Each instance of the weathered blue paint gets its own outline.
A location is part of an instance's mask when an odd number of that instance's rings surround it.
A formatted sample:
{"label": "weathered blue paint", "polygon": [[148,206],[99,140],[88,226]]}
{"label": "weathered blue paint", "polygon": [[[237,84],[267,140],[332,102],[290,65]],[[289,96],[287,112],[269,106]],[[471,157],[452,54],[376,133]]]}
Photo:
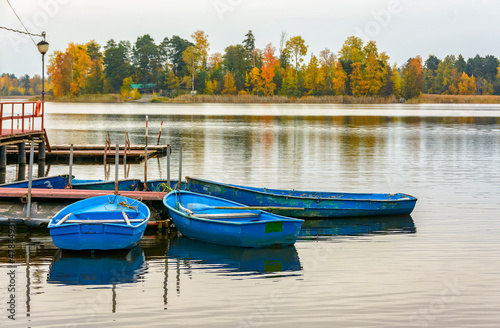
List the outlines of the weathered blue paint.
{"label": "weathered blue paint", "polygon": [[[58,176],[44,177],[40,178],[32,179],[32,188],[43,189],[63,189],[67,186],[69,179],[69,175],[56,175]],[[13,183],[0,184],[0,188],[28,188],[29,180],[24,180],[23,181],[11,182]]]}
{"label": "weathered blue paint", "polygon": [[[115,180],[98,180],[76,179],[72,179],[72,189],[97,190],[115,190]],[[118,180],[118,190],[123,191],[131,191],[135,190],[140,181],[139,179],[127,179],[123,180]]]}
{"label": "weathered blue paint", "polygon": [[[186,191],[172,191],[164,197],[163,202],[169,211],[170,215],[178,230],[187,237],[211,243],[241,247],[254,247],[285,246],[294,244],[300,231],[303,220],[289,218],[257,210],[235,209],[215,209],[209,207],[219,206],[242,207],[238,203],[219,198]],[[256,217],[222,218],[202,218],[203,214],[230,214],[244,214],[253,213]],[[189,209],[191,204],[200,204],[209,205],[204,210],[198,211],[191,215],[180,207]],[[282,225],[279,229],[275,225]]]}
{"label": "weathered blue paint", "polygon": [[272,212],[280,215],[305,219],[347,217],[401,215],[410,214],[414,208],[417,198],[406,194],[399,193],[393,194],[371,193],[344,193],[309,191],[281,190],[262,188],[257,188],[220,183],[201,179],[186,177],[189,191],[215,196],[234,201],[250,206],[300,207],[305,210],[272,210]]}
{"label": "weathered blue paint", "polygon": [[[89,198],[79,201],[67,206],[57,213],[51,220],[48,225],[53,242],[55,246],[62,249],[79,250],[106,250],[130,248],[136,245],[142,237],[146,228],[150,213],[149,208],[143,203],[127,197],[116,195],[106,195]],[[66,221],[59,225],[56,224],[71,212],[71,216]],[[122,212],[124,212],[131,221],[130,227],[125,221]],[[71,222],[74,220],[97,220],[102,222]],[[111,220],[116,220],[116,222],[110,223],[105,222]]]}
{"label": "weathered blue paint", "polygon": [[62,250],[58,250],[51,264],[47,282],[50,283],[69,285],[105,285],[129,283],[136,282],[144,272],[145,266],[145,257],[144,252],[141,247],[138,245],[131,249],[108,252],[104,252],[86,253]]}
{"label": "weathered blue paint", "polygon": [[190,239],[186,237],[180,237],[173,240],[168,249],[168,257],[173,258],[200,262],[206,265],[214,265],[230,272],[236,271],[245,272],[255,272],[264,273],[286,271],[301,271],[300,261],[295,246],[291,246],[279,248],[245,248],[213,244]]}

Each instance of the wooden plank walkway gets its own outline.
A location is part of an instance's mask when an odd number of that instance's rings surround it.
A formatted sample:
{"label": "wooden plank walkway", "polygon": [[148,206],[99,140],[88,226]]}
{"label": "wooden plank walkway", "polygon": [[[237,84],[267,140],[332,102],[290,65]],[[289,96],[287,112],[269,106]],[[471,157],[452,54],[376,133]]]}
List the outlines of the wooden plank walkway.
{"label": "wooden plank walkway", "polygon": [[[105,153],[105,145],[73,145],[73,155],[75,160],[80,159],[87,160],[91,159],[96,160],[102,160],[106,152],[107,161],[114,162],[116,150],[116,146],[112,145]],[[47,159],[59,159],[69,158],[70,154],[70,145],[52,145],[50,150],[45,153]],[[129,150],[126,151],[126,155],[128,160],[136,161],[143,160],[145,156],[145,145],[131,145]],[[162,156],[166,154],[167,150],[167,146],[148,145],[148,158],[155,156]],[[17,158],[18,150],[17,145],[11,145],[7,147],[7,155],[12,158]],[[125,154],[125,150],[122,147],[119,151],[120,160],[122,160]],[[38,145],[35,145],[34,154],[36,159],[38,154]],[[26,156],[29,156],[29,149],[27,149]]]}
{"label": "wooden plank walkway", "polygon": [[[102,190],[87,190],[65,189],[34,189],[32,191],[32,199],[48,199],[71,200],[79,200],[102,195],[113,195],[115,191],[111,190],[110,191]],[[162,201],[163,197],[168,193],[164,192],[143,191],[119,191],[119,195],[141,200],[146,201]],[[26,199],[28,192],[28,188],[0,188],[0,198],[17,198]]]}

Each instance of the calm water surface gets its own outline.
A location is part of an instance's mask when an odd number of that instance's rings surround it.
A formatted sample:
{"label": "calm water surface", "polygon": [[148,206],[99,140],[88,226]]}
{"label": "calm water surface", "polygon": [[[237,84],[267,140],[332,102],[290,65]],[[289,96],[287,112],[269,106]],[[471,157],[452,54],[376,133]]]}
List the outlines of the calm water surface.
{"label": "calm water surface", "polygon": [[[16,232],[13,244],[6,229],[0,236],[0,326],[19,327],[121,327],[129,326],[280,327],[300,326],[329,327],[497,327],[500,320],[500,196],[500,107],[483,105],[424,105],[420,106],[400,105],[246,105],[54,104],[47,104],[46,127],[51,144],[102,144],[107,130],[113,143],[123,143],[127,131],[133,144],[145,144],[145,114],[149,115],[149,142],[156,144],[160,123],[164,121],[160,143],[173,145],[172,176],[178,175],[179,146],[183,148],[183,175],[254,186],[311,190],[360,192],[404,192],[419,198],[412,216],[347,220],[315,220],[306,222],[295,246],[280,250],[247,250],[200,243],[172,234],[149,234],[141,242],[140,246],[128,252],[90,256],[60,252],[54,247],[48,234]],[[72,173],[78,177],[105,178],[107,171],[102,165],[77,164]],[[148,159],[148,178],[167,177],[167,158]],[[9,276],[11,270],[15,271],[15,321],[8,320]],[[143,163],[128,166],[128,177],[144,178],[144,167]],[[22,213],[22,205],[1,204],[3,215]],[[50,175],[69,173],[66,164],[46,166]],[[52,210],[38,204],[37,215],[49,217]],[[7,172],[7,180],[15,180],[18,169],[12,165]],[[14,265],[9,264],[8,247],[15,246]],[[120,177],[125,176],[125,168],[120,166]]]}

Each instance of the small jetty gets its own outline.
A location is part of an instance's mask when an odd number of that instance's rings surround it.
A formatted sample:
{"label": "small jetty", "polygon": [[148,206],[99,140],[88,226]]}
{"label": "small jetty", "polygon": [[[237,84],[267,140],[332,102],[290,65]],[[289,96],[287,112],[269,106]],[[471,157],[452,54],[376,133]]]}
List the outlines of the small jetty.
{"label": "small jetty", "polygon": [[[116,146],[111,144],[108,132],[103,145],[51,145],[45,129],[45,103],[41,101],[31,102],[0,102],[0,171],[5,170],[7,163],[26,164],[29,156],[27,149],[30,143],[34,142],[34,159],[39,162],[52,161],[50,162],[67,161],[72,153],[75,162],[82,162],[105,163],[114,161]],[[133,162],[139,162],[147,158],[165,155],[169,146],[149,145],[131,145],[126,132],[124,146],[119,148],[119,155],[121,159]]]}
{"label": "small jetty", "polygon": [[[45,128],[45,103],[41,101],[31,102],[0,102],[0,178],[5,179],[5,175],[7,164],[18,164],[23,175],[27,163],[36,160],[40,167],[44,167],[46,162],[70,162],[70,175],[73,162],[112,163],[139,162],[151,157],[166,155],[169,151],[170,145],[163,146],[147,145],[147,118],[146,122],[146,145],[131,145],[127,133],[125,133],[125,143],[121,145],[111,145],[109,133],[106,133],[105,143],[101,145],[50,145]],[[45,227],[47,222],[45,218],[35,219],[30,216],[31,200],[41,203],[61,202],[70,203],[87,198],[105,195],[113,195],[115,191],[98,190],[64,189],[12,188],[0,188],[0,200],[7,202],[20,203],[26,205],[26,217],[16,219],[0,217],[0,227],[13,222],[27,226]],[[144,191],[121,191],[117,194],[144,201],[152,211],[151,219],[148,225],[160,228],[169,228],[170,219],[167,210],[163,207],[162,202],[165,192]],[[30,158],[30,149],[33,149],[33,157]],[[30,180],[33,175],[30,170]],[[161,129],[158,141],[161,135]]]}
{"label": "small jetty", "polygon": [[[73,145],[73,155],[75,162],[88,162],[92,163],[113,162],[116,149],[114,145],[109,146],[105,145]],[[146,154],[146,145],[130,145],[130,147],[120,147],[119,151],[119,155],[122,160],[126,155],[127,161],[134,162],[139,162],[147,158],[158,156],[165,156],[168,146],[164,146],[148,145]],[[54,145],[45,153],[45,157],[48,162],[63,162],[67,163],[71,153],[71,145]],[[19,155],[18,150],[16,146],[7,146],[7,159],[9,163],[15,163]],[[35,160],[38,160],[38,147],[34,147]],[[27,159],[30,153],[26,152]]]}
{"label": "small jetty", "polygon": [[[31,196],[33,200],[51,199],[75,201],[92,197],[106,195],[113,195],[114,191],[112,190],[95,190],[73,189],[41,189],[33,188],[31,191]],[[119,194],[120,195],[136,199],[140,199],[144,201],[162,201],[163,197],[167,194],[166,192],[144,191],[120,191]],[[28,192],[28,188],[0,188],[0,199],[17,199],[25,202]]]}

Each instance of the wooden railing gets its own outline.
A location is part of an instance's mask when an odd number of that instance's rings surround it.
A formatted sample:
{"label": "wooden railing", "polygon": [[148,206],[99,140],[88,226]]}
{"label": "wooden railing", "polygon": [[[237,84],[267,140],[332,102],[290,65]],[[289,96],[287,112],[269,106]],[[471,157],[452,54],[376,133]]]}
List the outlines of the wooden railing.
{"label": "wooden railing", "polygon": [[12,135],[30,132],[40,132],[44,131],[44,102],[0,102],[0,135]]}

